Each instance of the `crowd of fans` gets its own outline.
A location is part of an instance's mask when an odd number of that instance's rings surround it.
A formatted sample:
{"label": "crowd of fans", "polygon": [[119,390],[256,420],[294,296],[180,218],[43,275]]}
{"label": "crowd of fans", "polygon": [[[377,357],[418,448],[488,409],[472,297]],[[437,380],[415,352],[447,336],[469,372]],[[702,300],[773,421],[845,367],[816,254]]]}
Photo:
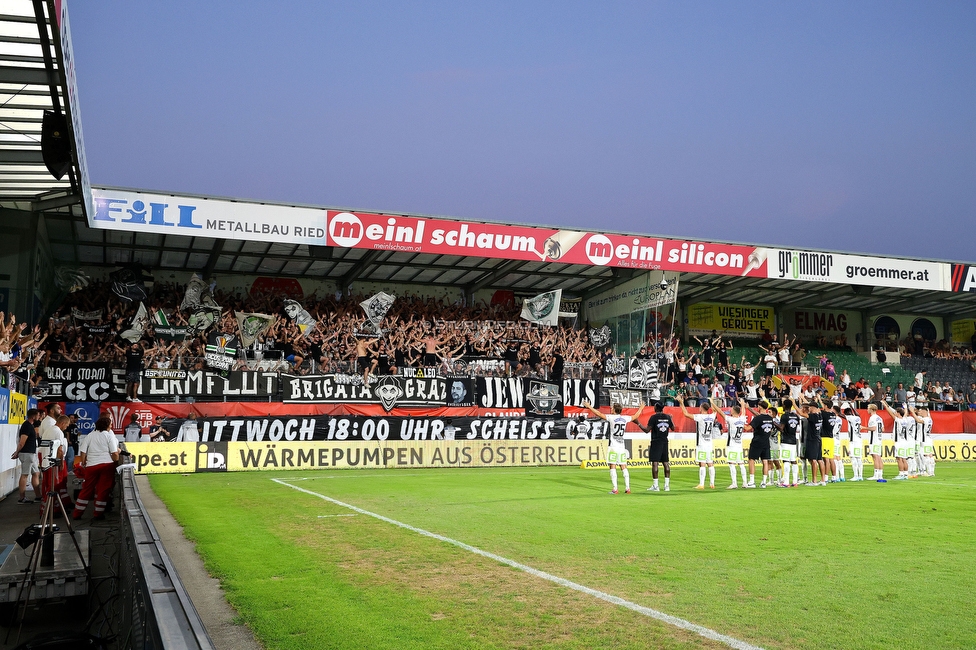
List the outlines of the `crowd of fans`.
{"label": "crowd of fans", "polygon": [[[367,296],[307,296],[301,303],[315,322],[314,328],[302,328],[284,312],[282,295],[253,293],[244,296],[212,288],[212,294],[222,313],[211,328],[185,340],[168,340],[157,336],[158,318],[150,318],[137,345],[143,368],[204,369],[207,333],[214,331],[238,335],[236,312],[271,314],[273,323],[249,346],[240,348],[232,369],[260,368],[301,373],[327,373],[336,372],[388,374],[405,367],[435,366],[448,371],[464,368],[474,359],[494,358],[500,361],[488,371],[517,375],[559,375],[566,364],[594,366],[600,359],[583,328],[544,328],[519,318],[519,309],[513,304],[465,304],[445,298],[398,296],[381,324],[382,334],[377,336],[360,304]],[[95,282],[84,291],[71,294],[49,321],[46,337],[38,342],[49,362],[106,362],[131,364],[134,347],[119,338],[129,327],[139,304],[120,300],[106,283]],[[164,316],[168,328],[187,326],[189,315],[180,310],[184,286],[157,282],[146,304],[148,314]],[[484,372],[485,365],[476,365],[472,373]]]}

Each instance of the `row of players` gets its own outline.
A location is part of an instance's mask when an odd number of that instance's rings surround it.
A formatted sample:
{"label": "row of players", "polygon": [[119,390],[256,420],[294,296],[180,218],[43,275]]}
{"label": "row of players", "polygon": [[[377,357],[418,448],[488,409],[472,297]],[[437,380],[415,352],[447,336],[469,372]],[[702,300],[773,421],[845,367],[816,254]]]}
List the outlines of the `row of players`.
{"label": "row of players", "polygon": [[[713,401],[703,402],[694,415],[680,402],[682,415],[696,422],[696,443],[695,458],[699,466],[699,485],[695,488],[703,491],[707,472],[710,488],[715,489],[714,441],[722,437],[724,419],[728,461],[731,477],[730,489],[738,489],[737,469],[741,473],[743,488],[755,488],[755,469],[758,462],[762,467],[761,489],[771,485],[795,487],[801,483],[816,485],[846,481],[844,462],[841,455],[843,443],[849,441],[853,481],[863,481],[864,445],[872,459],[874,473],[871,480],[884,484],[882,457],[886,432],[877,404],[870,404],[866,428],[857,412],[851,407],[827,406],[820,400],[797,406],[787,397],[779,408],[763,403],[753,410],[742,398],[727,414]],[[607,457],[614,494],[618,493],[617,466],[622,470],[626,493],[631,492],[627,464],[629,454],[624,445],[624,432],[629,422],[634,422],[646,433],[651,433],[649,460],[652,464],[653,484],[649,491],[659,491],[658,465],[663,465],[665,474],[664,491],[670,491],[668,435],[675,430],[674,422],[659,402],[646,425],[639,423],[643,406],[632,416],[623,416],[621,404],[612,404],[612,414],[606,415],[583,403],[594,415],[607,421],[610,430]],[[901,407],[893,408],[883,401],[882,405],[894,419],[893,436],[898,473],[894,480],[904,480],[921,475],[934,476],[935,466],[934,446],[931,437],[933,422],[928,410]],[[824,459],[824,437],[833,439],[833,457]],[[743,447],[745,431],[753,432],[747,459]]]}

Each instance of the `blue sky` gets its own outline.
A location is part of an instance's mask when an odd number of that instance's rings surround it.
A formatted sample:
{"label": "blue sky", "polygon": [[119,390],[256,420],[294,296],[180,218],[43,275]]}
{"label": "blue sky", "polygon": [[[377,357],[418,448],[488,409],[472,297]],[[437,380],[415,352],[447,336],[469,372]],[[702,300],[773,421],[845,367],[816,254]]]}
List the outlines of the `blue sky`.
{"label": "blue sky", "polygon": [[272,2],[75,2],[70,11],[88,159],[93,183],[150,189],[484,219],[973,261],[976,190],[976,3],[825,2],[459,3]]}

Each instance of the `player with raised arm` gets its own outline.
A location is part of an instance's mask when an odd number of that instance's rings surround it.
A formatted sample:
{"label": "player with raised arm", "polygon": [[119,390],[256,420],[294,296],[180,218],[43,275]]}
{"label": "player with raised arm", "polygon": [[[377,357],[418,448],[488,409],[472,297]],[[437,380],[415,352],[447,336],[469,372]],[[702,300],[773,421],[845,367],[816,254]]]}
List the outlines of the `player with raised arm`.
{"label": "player with raised arm", "polygon": [[727,445],[726,452],[731,478],[731,483],[728,489],[738,489],[736,468],[738,467],[741,473],[743,488],[748,485],[743,447],[743,439],[747,422],[747,418],[744,412],[745,404],[740,397],[739,403],[732,407],[729,415],[725,415],[723,411],[716,407],[716,416],[725,420],[727,427]]}
{"label": "player with raised arm", "polygon": [[[799,476],[799,467],[797,463],[797,451],[798,437],[802,425],[800,417],[793,410],[793,401],[789,398],[784,398],[782,403],[784,411],[780,418],[777,426],[780,432],[780,443],[781,459],[783,466],[783,477],[778,487],[797,487]],[[792,471],[792,483],[789,482],[791,469]]]}
{"label": "player with raised arm", "polygon": [[913,407],[908,410],[916,422],[916,442],[919,446],[920,459],[918,463],[918,467],[920,474],[927,476],[934,476],[935,462],[934,444],[931,436],[933,425],[933,421],[927,408],[920,408],[916,411]]}
{"label": "player with raised arm", "polygon": [[883,453],[883,446],[884,424],[883,420],[877,412],[878,409],[876,404],[872,403],[868,406],[869,415],[867,426],[869,440],[868,441],[870,453],[873,461],[874,471],[873,480],[879,483],[886,483],[887,481],[883,476],[883,465],[882,461]]}
{"label": "player with raised arm", "polygon": [[844,420],[842,416],[840,405],[838,403],[829,409],[821,403],[823,412],[827,414],[827,422],[833,442],[833,452],[829,468],[832,478],[832,482],[846,482],[844,463],[843,460],[843,434],[842,432]]}
{"label": "player with raised arm", "polygon": [[670,491],[669,432],[675,431],[675,426],[671,416],[665,413],[663,403],[657,402],[654,407],[655,412],[649,419],[646,427],[637,422],[642,431],[652,434],[649,449],[649,461],[652,465],[652,474],[653,484],[647,491],[660,491],[659,482],[659,464],[663,464],[665,477],[664,482],[664,492]]}
{"label": "player with raised arm", "polygon": [[[824,421],[818,403],[811,403],[805,406],[805,413],[807,421],[807,429],[804,439],[803,457],[810,466],[810,476],[807,485],[815,486],[820,485],[826,485],[825,467],[822,450],[822,441]],[[818,470],[820,475],[820,481],[817,480]]]}
{"label": "player with raised arm", "polygon": [[770,414],[771,408],[768,403],[763,402],[758,412],[745,405],[746,410],[753,415],[748,427],[753,432],[753,436],[748,454],[749,462],[749,480],[745,488],[756,488],[754,478],[756,461],[761,461],[763,479],[760,488],[765,488],[770,481],[769,475],[772,464],[770,460],[770,438],[778,432],[773,418]]}
{"label": "player with raised arm", "polygon": [[699,475],[700,481],[696,489],[703,490],[706,472],[706,467],[708,472],[710,481],[710,488],[715,489],[715,476],[713,443],[712,438],[714,434],[713,429],[716,417],[709,401],[703,401],[699,408],[700,412],[694,415],[688,412],[683,399],[679,397],[679,403],[684,417],[696,421],[696,460],[699,465]]}
{"label": "player with raised arm", "polygon": [[914,456],[914,431],[916,424],[915,418],[907,412],[905,408],[901,406],[894,409],[883,400],[882,405],[888,412],[894,420],[893,434],[895,450],[895,456],[899,471],[894,480],[908,480],[908,462],[910,457]]}
{"label": "player with raised arm", "polygon": [[609,443],[607,455],[607,461],[610,468],[612,487],[611,494],[618,494],[617,465],[621,467],[625,485],[625,492],[630,494],[629,472],[627,467],[628,453],[624,444],[624,436],[627,424],[631,422],[637,422],[644,407],[643,403],[633,416],[622,415],[622,406],[616,402],[612,404],[612,415],[606,415],[592,407],[588,401],[584,401],[582,405],[599,418],[605,420],[609,429],[608,436]]}
{"label": "player with raised arm", "polygon": [[852,481],[857,482],[864,480],[863,475],[864,451],[862,433],[862,421],[860,416],[852,405],[848,404],[844,411],[844,418],[847,422],[848,432],[850,439],[850,450],[852,469]]}

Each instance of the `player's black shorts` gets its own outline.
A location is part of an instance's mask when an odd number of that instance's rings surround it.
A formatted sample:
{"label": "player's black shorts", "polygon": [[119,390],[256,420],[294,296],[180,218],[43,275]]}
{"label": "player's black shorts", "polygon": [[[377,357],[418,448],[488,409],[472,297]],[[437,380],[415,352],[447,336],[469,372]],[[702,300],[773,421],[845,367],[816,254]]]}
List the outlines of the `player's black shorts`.
{"label": "player's black shorts", "polygon": [[817,437],[815,438],[808,438],[807,442],[805,446],[803,458],[807,460],[823,460],[822,442],[821,438]]}
{"label": "player's black shorts", "polygon": [[664,439],[652,440],[649,450],[649,462],[659,462],[666,463],[670,462],[669,455],[669,444],[668,439]]}
{"label": "player's black shorts", "polygon": [[748,459],[753,460],[770,460],[771,457],[769,444],[757,444],[755,437],[749,447],[748,454]]}

